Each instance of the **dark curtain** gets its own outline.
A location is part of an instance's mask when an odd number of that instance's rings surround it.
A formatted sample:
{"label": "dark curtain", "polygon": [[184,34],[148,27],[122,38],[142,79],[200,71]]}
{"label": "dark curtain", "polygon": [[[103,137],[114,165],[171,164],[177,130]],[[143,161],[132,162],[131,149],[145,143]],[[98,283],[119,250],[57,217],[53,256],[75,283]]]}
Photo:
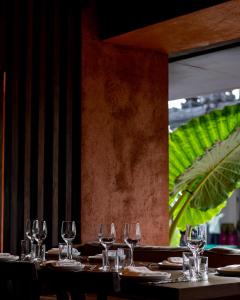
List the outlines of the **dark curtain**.
{"label": "dark curtain", "polygon": [[20,240],[24,238],[24,226],[27,218],[46,219],[48,227],[47,248],[55,245],[61,240],[60,233],[61,221],[65,219],[77,221],[77,237],[75,242],[80,242],[80,126],[81,122],[80,105],[80,64],[81,50],[80,43],[81,11],[80,5],[76,6],[75,1],[68,1],[50,0],[46,1],[20,0],[2,0],[0,18],[0,72],[6,72],[6,77],[5,170],[5,200],[4,223],[4,251],[18,252],[20,245]]}

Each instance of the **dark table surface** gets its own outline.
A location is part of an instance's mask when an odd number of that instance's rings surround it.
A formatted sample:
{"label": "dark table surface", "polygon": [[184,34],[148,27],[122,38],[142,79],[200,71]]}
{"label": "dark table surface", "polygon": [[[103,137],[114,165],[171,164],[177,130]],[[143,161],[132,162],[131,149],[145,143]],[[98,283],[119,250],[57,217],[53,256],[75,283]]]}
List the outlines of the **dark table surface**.
{"label": "dark table surface", "polygon": [[[76,272],[71,271],[63,272],[58,271],[53,268],[42,268],[41,273],[41,280],[46,281],[53,287],[57,289],[61,288],[73,291],[76,295],[86,293],[95,293],[101,295],[99,298],[104,299],[104,295],[113,295],[128,299],[155,299],[174,299],[178,300],[207,299],[240,299],[240,277],[232,277],[220,276],[215,273],[211,272],[207,281],[195,282],[171,282],[167,283],[161,282],[150,282],[137,277],[125,277],[116,272],[107,272],[99,271],[97,266],[88,263],[87,267],[84,271]],[[181,276],[181,271],[171,270],[164,270],[171,273],[171,278],[174,280]],[[92,270],[91,266],[96,266]]]}
{"label": "dark table surface", "polygon": [[[42,292],[57,294],[59,300],[63,300],[67,299],[67,293],[71,293],[73,300],[79,300],[84,299],[84,293],[93,293],[98,295],[98,299],[106,299],[108,295],[112,295],[127,299],[136,299],[140,300],[145,299],[151,300],[164,299],[186,300],[199,299],[240,299],[240,277],[232,277],[220,276],[215,273],[210,273],[208,281],[194,282],[152,282],[136,276],[130,277],[124,277],[120,274],[116,272],[104,272],[99,270],[99,265],[85,261],[85,269],[77,271],[63,271],[53,267],[49,264],[41,266],[37,269],[37,273],[34,282],[38,280],[42,288]],[[24,279],[20,271],[15,273],[21,263],[16,262],[0,263],[0,280],[7,279]],[[182,275],[180,270],[161,270],[162,271],[166,271],[171,273],[171,278],[175,279]],[[32,275],[35,270],[31,268],[25,271],[30,274],[29,279],[33,279]],[[143,263],[148,266],[150,264],[145,263]]]}

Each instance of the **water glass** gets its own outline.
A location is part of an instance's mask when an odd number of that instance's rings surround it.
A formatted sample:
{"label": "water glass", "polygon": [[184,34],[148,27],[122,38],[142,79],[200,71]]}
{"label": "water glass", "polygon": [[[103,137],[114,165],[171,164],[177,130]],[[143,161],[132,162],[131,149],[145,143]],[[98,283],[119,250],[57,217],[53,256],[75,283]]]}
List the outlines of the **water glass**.
{"label": "water glass", "polygon": [[189,267],[190,277],[190,281],[195,281],[208,280],[208,257],[204,256],[199,256],[197,262],[197,269],[195,263],[195,258],[193,257],[189,257]]}
{"label": "water glass", "polygon": [[102,253],[102,270],[105,271],[109,271],[110,268],[109,263],[108,252],[107,250],[103,250]]}
{"label": "water glass", "polygon": [[200,278],[203,280],[208,280],[208,257],[206,256],[200,256],[198,260],[199,268]]}
{"label": "water glass", "polygon": [[116,270],[117,262],[117,250],[108,250],[109,269],[114,271]]}
{"label": "water glass", "polygon": [[[66,260],[67,258],[67,244],[65,243],[60,243],[58,244],[59,252],[59,260]],[[71,248],[69,249],[72,249],[71,244],[70,245]],[[70,250],[71,252],[73,251],[71,250]]]}
{"label": "water glass", "polygon": [[29,240],[31,244],[30,252],[30,256],[29,254],[31,260],[33,260],[36,256],[36,251],[34,256],[33,250],[34,240],[35,240],[32,229],[32,225],[33,225],[31,220],[29,218],[26,222],[25,232],[26,236]]}
{"label": "water glass", "polygon": [[197,272],[196,263],[196,259],[193,255],[192,257],[189,257],[189,277],[190,281],[195,282],[200,280],[199,273]]}
{"label": "water glass", "polygon": [[21,240],[21,252],[20,259],[23,260],[29,259],[30,257],[29,252],[30,254],[29,241],[27,240]]}
{"label": "water glass", "polygon": [[191,257],[194,255],[190,252],[183,252],[182,255],[183,261],[182,270],[184,277],[186,277],[188,279],[190,278],[189,269],[189,257]]}
{"label": "water glass", "polygon": [[104,271],[117,271],[117,250],[103,250],[102,253],[102,268],[100,268]]}
{"label": "water glass", "polygon": [[117,249],[116,258],[116,269],[117,271],[121,271],[124,267],[132,265],[131,264],[131,250],[128,248],[119,248]]}
{"label": "water glass", "polygon": [[40,260],[41,262],[46,261],[46,245],[45,244],[41,244],[40,247],[40,251],[39,249],[40,255]]}
{"label": "water glass", "polygon": [[36,243],[32,243],[31,246],[31,260],[35,260],[37,258],[38,252],[38,245]]}

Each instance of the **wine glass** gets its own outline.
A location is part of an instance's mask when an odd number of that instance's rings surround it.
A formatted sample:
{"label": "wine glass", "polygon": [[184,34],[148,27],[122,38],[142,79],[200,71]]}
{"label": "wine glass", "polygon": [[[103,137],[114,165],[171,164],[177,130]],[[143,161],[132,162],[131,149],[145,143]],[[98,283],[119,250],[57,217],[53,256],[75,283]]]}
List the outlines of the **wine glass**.
{"label": "wine glass", "polygon": [[37,260],[40,260],[41,262],[41,255],[42,245],[47,236],[47,225],[46,221],[42,220],[43,221],[35,220],[34,219],[32,229],[32,233],[34,238],[37,242],[38,246],[37,248],[38,248]]}
{"label": "wine glass", "polygon": [[116,232],[114,223],[110,223],[112,224],[100,224],[98,235],[99,241],[105,249],[106,253],[106,266],[104,266],[104,269],[108,269],[109,267],[108,251],[115,241],[116,237]]}
{"label": "wine glass", "polygon": [[34,258],[33,247],[34,240],[35,240],[32,229],[32,223],[30,219],[27,219],[26,224],[25,232],[26,236],[30,241],[31,248],[30,249],[30,258],[32,259]]}
{"label": "wine glass", "polygon": [[76,235],[76,226],[75,221],[62,221],[61,231],[61,235],[64,241],[66,242],[67,246],[67,256],[66,260],[72,260],[72,253],[71,249],[72,245],[71,245],[73,240],[75,239]]}
{"label": "wine glass", "polygon": [[134,266],[133,255],[133,251],[135,247],[139,242],[141,238],[141,233],[140,224],[138,223],[126,223],[124,226],[124,241],[128,246],[130,248],[131,254],[131,258],[130,265],[133,266]]}
{"label": "wine glass", "polygon": [[189,249],[192,253],[194,258],[194,262],[196,274],[196,280],[198,279],[199,275],[198,259],[199,255],[203,252],[205,244],[206,244],[207,237],[207,233],[206,224],[202,224],[194,226],[192,225],[187,225],[185,234],[185,238],[186,244]]}

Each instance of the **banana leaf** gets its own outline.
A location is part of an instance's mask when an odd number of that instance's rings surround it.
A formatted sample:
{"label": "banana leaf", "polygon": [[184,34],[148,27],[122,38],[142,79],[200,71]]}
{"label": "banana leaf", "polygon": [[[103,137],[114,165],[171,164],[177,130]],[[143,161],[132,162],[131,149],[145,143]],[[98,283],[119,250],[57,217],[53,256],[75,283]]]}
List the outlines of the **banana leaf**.
{"label": "banana leaf", "polygon": [[172,222],[170,230],[170,240],[173,235],[176,227],[181,230],[185,230],[186,224],[194,224],[204,223],[220,212],[225,205],[230,194],[237,188],[240,178],[240,131],[235,129],[240,126],[240,104],[233,106],[228,106],[221,110],[215,110],[208,114],[192,120],[172,133],[169,138],[169,169],[170,215],[172,218]]}

